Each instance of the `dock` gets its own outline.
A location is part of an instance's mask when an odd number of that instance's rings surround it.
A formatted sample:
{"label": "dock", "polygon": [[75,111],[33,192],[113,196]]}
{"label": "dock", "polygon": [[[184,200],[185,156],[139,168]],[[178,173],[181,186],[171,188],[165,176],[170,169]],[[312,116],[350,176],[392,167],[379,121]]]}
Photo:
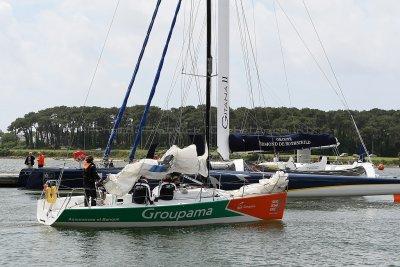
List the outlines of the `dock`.
{"label": "dock", "polygon": [[18,178],[18,174],[12,173],[11,174],[7,173],[4,173],[0,174],[0,188],[7,187],[17,187]]}

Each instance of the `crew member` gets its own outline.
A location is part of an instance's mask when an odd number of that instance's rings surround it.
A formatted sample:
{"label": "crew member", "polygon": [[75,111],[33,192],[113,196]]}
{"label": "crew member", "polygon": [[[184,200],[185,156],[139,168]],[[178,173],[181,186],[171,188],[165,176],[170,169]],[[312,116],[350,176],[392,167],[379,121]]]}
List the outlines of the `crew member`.
{"label": "crew member", "polygon": [[171,173],[171,175],[172,183],[175,184],[176,188],[179,188],[180,186],[180,174],[175,172],[173,173]]}
{"label": "crew member", "polygon": [[86,207],[89,205],[89,198],[90,200],[90,205],[92,206],[96,206],[96,190],[95,183],[101,181],[101,179],[98,174],[96,168],[95,164],[93,162],[93,157],[91,156],[87,156],[84,161],[83,164],[83,184],[85,192],[85,199],[84,203]]}
{"label": "crew member", "polygon": [[177,183],[179,183],[179,174],[175,173],[171,174],[169,174],[163,179],[161,184],[153,189],[153,194],[155,198],[155,201],[158,201],[159,199],[164,200],[172,200],[174,196],[174,192],[177,188],[176,182]]}
{"label": "crew member", "polygon": [[151,192],[150,187],[146,178],[147,177],[141,176],[135,183],[131,191],[132,193],[132,201],[133,203],[142,204],[147,204],[145,203],[153,204]]}
{"label": "crew member", "polygon": [[37,159],[38,165],[39,169],[40,168],[44,167],[45,161],[45,157],[43,152],[41,153],[40,153]]}
{"label": "crew member", "polygon": [[25,166],[26,164],[28,168],[32,168],[35,162],[35,157],[34,157],[32,152],[29,152],[29,155],[26,157],[25,162]]}

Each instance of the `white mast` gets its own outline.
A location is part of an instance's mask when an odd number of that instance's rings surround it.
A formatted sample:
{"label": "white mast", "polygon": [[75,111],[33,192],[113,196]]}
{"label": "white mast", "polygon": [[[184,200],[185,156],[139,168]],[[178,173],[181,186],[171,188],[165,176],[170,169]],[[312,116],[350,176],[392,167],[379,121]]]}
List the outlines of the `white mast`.
{"label": "white mast", "polygon": [[218,61],[217,65],[218,71],[218,95],[217,118],[217,150],[224,160],[229,160],[229,84],[229,0],[218,0],[218,38],[217,42],[218,46]]}

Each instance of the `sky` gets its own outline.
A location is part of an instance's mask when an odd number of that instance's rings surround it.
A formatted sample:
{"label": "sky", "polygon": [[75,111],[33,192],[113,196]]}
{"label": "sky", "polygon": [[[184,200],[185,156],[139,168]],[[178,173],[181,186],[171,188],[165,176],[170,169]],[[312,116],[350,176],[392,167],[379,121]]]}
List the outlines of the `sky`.
{"label": "sky", "polygon": [[[11,122],[29,112],[62,105],[71,106],[85,105],[107,107],[120,106],[134,68],[156,0],[120,0],[114,21],[91,90],[88,89],[117,1],[113,0],[0,0],[0,130],[5,131]],[[324,110],[335,110],[345,108],[325,77],[335,86],[335,81],[316,34],[311,24],[302,0],[232,0],[230,10],[230,67],[231,107],[271,106],[275,107],[286,106],[316,108]],[[400,109],[399,85],[400,81],[400,2],[396,0],[304,0],[350,108],[358,110],[380,109]],[[165,108],[184,105],[197,105],[204,102],[204,78],[184,74],[205,75],[204,0],[184,0],[173,35],[153,104]],[[173,0],[164,0],[162,4],[128,105],[144,104],[149,93],[177,2]],[[244,26],[242,18],[246,18],[254,56],[244,57],[239,25]],[[246,59],[250,59],[250,79],[246,74]],[[287,17],[295,26],[307,48],[291,25]],[[215,38],[213,53],[216,60]],[[244,12],[239,8],[242,2]],[[247,39],[247,49],[251,43]],[[86,93],[89,97],[85,103]],[[213,96],[215,101],[215,86]]]}

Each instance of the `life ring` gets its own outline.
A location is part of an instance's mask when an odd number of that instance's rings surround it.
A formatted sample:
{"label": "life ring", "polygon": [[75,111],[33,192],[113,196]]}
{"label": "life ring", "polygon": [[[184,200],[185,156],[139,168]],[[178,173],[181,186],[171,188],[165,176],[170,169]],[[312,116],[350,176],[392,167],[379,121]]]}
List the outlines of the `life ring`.
{"label": "life ring", "polygon": [[58,190],[56,186],[45,187],[45,198],[48,203],[53,204],[56,202],[57,198],[57,196]]}

